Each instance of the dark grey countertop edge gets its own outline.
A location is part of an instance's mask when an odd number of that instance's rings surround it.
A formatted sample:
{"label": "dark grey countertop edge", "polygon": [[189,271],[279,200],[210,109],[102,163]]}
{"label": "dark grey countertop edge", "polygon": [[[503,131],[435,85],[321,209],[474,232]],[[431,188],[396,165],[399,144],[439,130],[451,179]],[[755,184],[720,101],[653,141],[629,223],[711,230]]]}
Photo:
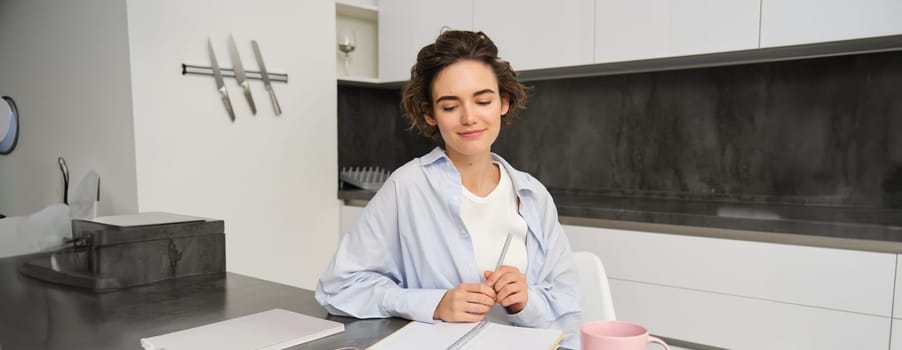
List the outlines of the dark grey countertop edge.
{"label": "dark grey countertop edge", "polygon": [[[723,217],[714,215],[588,207],[573,204],[557,203],[561,224],[572,225],[704,237],[841,249],[888,253],[902,254],[902,228],[894,226],[860,223],[825,221],[791,220],[776,220],[745,218]],[[365,206],[374,193],[367,191],[339,191],[338,197],[348,205],[357,206]]]}

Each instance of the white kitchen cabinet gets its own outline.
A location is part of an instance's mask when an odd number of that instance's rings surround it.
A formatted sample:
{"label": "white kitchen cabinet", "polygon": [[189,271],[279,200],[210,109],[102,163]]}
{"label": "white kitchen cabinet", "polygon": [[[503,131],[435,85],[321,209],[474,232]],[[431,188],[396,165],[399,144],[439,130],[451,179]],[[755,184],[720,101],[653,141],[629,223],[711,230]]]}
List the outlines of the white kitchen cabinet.
{"label": "white kitchen cabinet", "polygon": [[595,0],[578,0],[554,2],[506,0],[482,0],[474,2],[473,29],[485,32],[499,48],[500,56],[511,63],[515,71],[592,64],[594,52],[594,12]]}
{"label": "white kitchen cabinet", "polygon": [[760,4],[758,0],[596,0],[595,17],[595,63],[602,63],[658,58],[751,49],[758,48]]}
{"label": "white kitchen cabinet", "polygon": [[902,1],[892,0],[762,0],[761,19],[761,47],[771,47],[833,41],[902,34]]}
{"label": "white kitchen cabinet", "polygon": [[407,81],[410,77],[410,69],[415,62],[420,48],[434,41],[441,32],[443,26],[451,29],[472,30],[472,3],[468,1],[464,2],[429,0],[379,0],[378,16],[379,57],[378,62],[380,82],[388,82]]}
{"label": "white kitchen cabinet", "polygon": [[838,350],[857,349],[887,349],[890,342],[891,318],[772,301],[760,298],[751,298],[616,279],[612,278],[610,282],[618,319],[643,324],[653,334],[721,348],[736,349],[834,349]]}
{"label": "white kitchen cabinet", "polygon": [[902,350],[902,320],[898,319],[893,319],[892,326],[890,346],[890,350]]}
{"label": "white kitchen cabinet", "polygon": [[576,226],[564,227],[573,247],[597,254],[603,260],[609,277],[674,287],[704,291],[886,317],[891,317],[896,265],[896,254],[881,253],[724,239]]}
{"label": "white kitchen cabinet", "polygon": [[[895,283],[894,303],[893,306],[892,317],[902,319],[902,278],[899,277],[902,276],[902,256],[897,255],[896,266],[896,275],[897,277]],[[902,339],[899,340],[902,342]]]}
{"label": "white kitchen cabinet", "polygon": [[655,334],[712,346],[741,349],[886,349],[890,341],[897,254],[881,253],[624,230],[565,225],[564,229],[574,250],[590,251],[601,257],[611,281],[613,299],[619,319],[643,323]]}
{"label": "white kitchen cabinet", "polygon": [[[376,6],[364,3],[341,0],[336,2],[336,74],[338,79],[348,81],[373,82],[378,81],[378,69],[377,65],[378,57],[377,17],[378,11]],[[353,50],[346,54],[340,50],[340,44],[350,43],[354,46]]]}

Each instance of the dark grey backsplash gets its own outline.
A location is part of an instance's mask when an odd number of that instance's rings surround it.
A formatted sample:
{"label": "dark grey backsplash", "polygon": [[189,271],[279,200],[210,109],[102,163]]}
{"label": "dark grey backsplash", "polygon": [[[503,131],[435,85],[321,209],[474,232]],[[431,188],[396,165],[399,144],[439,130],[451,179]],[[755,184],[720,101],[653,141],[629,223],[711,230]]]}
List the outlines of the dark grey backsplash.
{"label": "dark grey backsplash", "polygon": [[386,89],[339,86],[337,95],[339,162],[339,167],[356,166],[376,166],[392,171],[414,158],[429,152],[434,146],[435,142],[421,136],[414,130],[408,130],[409,125],[403,116],[400,105],[400,89]]}
{"label": "dark grey backsplash", "polygon": [[[550,190],[654,198],[718,200],[767,203],[884,208],[902,208],[902,51],[746,65],[530,82],[532,89],[526,108],[509,127],[504,128],[494,150],[517,167],[538,177]],[[434,143],[408,131],[399,106],[400,90],[340,86],[338,91],[339,157],[340,166],[369,164],[392,168],[428,151]]]}

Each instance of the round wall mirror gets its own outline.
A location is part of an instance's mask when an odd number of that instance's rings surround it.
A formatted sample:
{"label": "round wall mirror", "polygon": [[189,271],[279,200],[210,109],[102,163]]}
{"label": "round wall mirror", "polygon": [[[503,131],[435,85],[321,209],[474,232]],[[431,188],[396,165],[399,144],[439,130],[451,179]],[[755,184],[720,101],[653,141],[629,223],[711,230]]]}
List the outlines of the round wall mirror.
{"label": "round wall mirror", "polygon": [[8,154],[14,150],[17,144],[19,131],[19,114],[15,103],[11,97],[3,96],[3,103],[0,103],[0,155]]}

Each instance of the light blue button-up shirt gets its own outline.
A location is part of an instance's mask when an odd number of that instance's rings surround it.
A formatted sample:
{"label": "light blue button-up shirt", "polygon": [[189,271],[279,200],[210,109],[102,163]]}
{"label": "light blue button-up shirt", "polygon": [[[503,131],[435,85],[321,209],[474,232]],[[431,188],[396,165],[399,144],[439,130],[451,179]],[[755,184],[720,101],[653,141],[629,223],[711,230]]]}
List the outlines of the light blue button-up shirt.
{"label": "light blue button-up shirt", "polygon": [[[356,226],[343,236],[333,260],[320,278],[315,294],[317,301],[332,314],[362,318],[399,317],[424,322],[434,322],[433,313],[446,291],[464,283],[481,283],[482,272],[477,267],[472,243],[459,213],[462,190],[460,175],[442,149],[436,148],[425,156],[412,160],[394,172],[368,204]],[[527,223],[528,231],[526,239],[528,267],[525,273],[529,289],[527,305],[520,313],[507,315],[509,323],[520,326],[562,329],[566,334],[561,346],[578,348],[581,315],[576,287],[576,272],[573,265],[570,246],[559,222],[555,205],[546,188],[535,178],[514,168],[499,156],[492,154],[492,158],[507,169],[520,202],[519,213]]]}

